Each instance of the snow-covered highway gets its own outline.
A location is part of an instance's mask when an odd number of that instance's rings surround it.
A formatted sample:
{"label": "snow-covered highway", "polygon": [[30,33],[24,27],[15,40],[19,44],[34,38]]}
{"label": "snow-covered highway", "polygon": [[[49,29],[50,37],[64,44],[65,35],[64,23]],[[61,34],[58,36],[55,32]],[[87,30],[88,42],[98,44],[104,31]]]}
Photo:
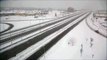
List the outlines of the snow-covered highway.
{"label": "snow-covered highway", "polygon": [[[31,26],[28,28],[29,27],[22,29],[21,29],[17,31],[17,30],[10,32],[2,34],[1,33],[1,37],[0,38],[1,38],[0,43],[1,43],[0,52],[0,59],[4,59],[5,60],[9,59],[12,60],[10,59],[16,60],[31,59],[37,59],[42,55],[51,47],[56,43],[57,43],[58,40],[62,38],[60,37],[62,37],[77,25],[83,20],[91,13],[89,12],[85,12],[81,11],[83,12],[73,13],[75,14],[70,14],[66,16],[65,16],[62,18],[60,18],[56,20],[44,22],[43,23]],[[43,47],[45,47],[45,51],[44,52]],[[29,51],[33,51],[30,53],[27,52],[29,52]],[[11,36],[10,34],[12,33],[13,35]],[[36,57],[32,57],[34,56],[36,55]],[[26,53],[27,53],[29,53],[27,55]],[[48,42],[43,42],[46,41]],[[52,37],[49,37],[50,36]],[[36,49],[33,49],[34,48]],[[18,58],[19,57],[21,58]]]}

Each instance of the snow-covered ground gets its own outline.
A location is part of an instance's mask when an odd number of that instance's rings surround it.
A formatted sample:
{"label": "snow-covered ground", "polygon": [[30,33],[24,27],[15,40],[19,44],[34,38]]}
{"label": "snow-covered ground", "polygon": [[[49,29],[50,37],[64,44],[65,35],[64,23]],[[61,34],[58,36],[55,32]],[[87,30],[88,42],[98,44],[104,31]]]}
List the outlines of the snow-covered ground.
{"label": "snow-covered ground", "polygon": [[[107,58],[107,40],[106,40],[107,38],[104,37],[98,34],[89,28],[86,23],[86,19],[83,21],[77,26],[66,35],[56,44],[40,58],[40,60],[68,60],[66,59],[71,60],[106,60]],[[89,19],[88,17],[87,19]]]}
{"label": "snow-covered ground", "polygon": [[[47,14],[40,16],[39,16],[35,18],[35,14],[34,16],[22,16],[18,15],[10,16],[4,16],[0,17],[1,21],[1,22],[5,20],[8,21],[13,20],[11,21],[16,20],[22,21],[25,20],[29,20],[27,21],[32,20],[43,20],[50,19],[63,16],[64,15],[66,14],[64,14],[59,11],[55,10],[56,11],[49,11],[48,14]],[[56,17],[55,15],[56,13]]]}
{"label": "snow-covered ground", "polygon": [[[92,16],[91,14],[88,18],[83,21],[77,26],[66,35],[60,40],[48,51],[41,57],[40,56],[40,60],[65,60],[67,59],[72,60],[70,59],[75,60],[75,59],[78,60],[96,60],[94,59],[99,60],[106,60],[107,58],[107,40],[106,40],[107,38],[104,37],[95,32],[88,27],[86,23],[86,20],[90,22],[92,17]],[[43,22],[53,20],[54,18],[58,18],[59,17],[64,16],[64,14],[61,14],[57,11],[53,11],[55,12],[49,12],[49,14],[44,16],[41,16],[37,18],[34,18],[34,16],[9,16],[1,17],[1,21],[4,23],[7,22],[5,23],[10,23],[14,25],[14,28],[10,29],[12,30],[10,31],[15,30],[25,27],[29,26]],[[5,25],[6,26],[2,31],[8,28],[8,27],[9,26]],[[94,27],[95,30],[96,28],[96,30],[99,28]],[[2,25],[3,24],[0,24],[0,29]],[[54,15],[57,14],[57,16]],[[97,26],[97,23],[96,24]],[[29,49],[28,50],[29,52]]]}
{"label": "snow-covered ground", "polygon": [[3,27],[1,28],[0,29],[0,32],[2,32],[6,30],[9,28],[9,25],[5,24],[0,24],[0,27]]}
{"label": "snow-covered ground", "polygon": [[[5,33],[11,31],[19,29],[33,25],[37,24],[48,21],[53,20],[59,17],[61,17],[66,15],[68,14],[64,14],[59,11],[55,10],[56,11],[51,11],[47,14],[42,16],[38,16],[36,19],[35,16],[20,16],[16,15],[12,16],[4,16],[0,17],[1,24],[2,23],[9,23],[14,25],[14,27],[10,30],[5,32]],[[0,26],[0,28],[5,28],[4,27],[4,26]],[[56,13],[56,17],[55,15]],[[2,30],[3,30],[4,29],[2,29]]]}

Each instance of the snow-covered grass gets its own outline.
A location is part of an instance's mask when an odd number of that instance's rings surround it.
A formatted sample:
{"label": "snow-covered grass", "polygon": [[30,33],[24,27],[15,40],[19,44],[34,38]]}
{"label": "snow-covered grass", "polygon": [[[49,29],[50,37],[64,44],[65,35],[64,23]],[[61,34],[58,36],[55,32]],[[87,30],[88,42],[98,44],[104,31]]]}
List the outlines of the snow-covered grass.
{"label": "snow-covered grass", "polygon": [[[36,19],[35,16],[36,15],[28,16],[24,16],[18,15],[14,15],[10,16],[12,15],[8,16],[1,16],[0,19],[1,17],[1,21],[7,20],[5,21],[16,20],[20,21],[25,20],[45,20],[43,19],[47,20],[45,19],[50,19],[58,17],[61,17],[62,15],[66,15],[64,14],[59,11],[49,11],[49,13],[44,15],[38,15]],[[56,13],[57,16],[55,16]]]}
{"label": "snow-covered grass", "polygon": [[7,30],[9,27],[9,25],[5,24],[0,24],[0,32]]}
{"label": "snow-covered grass", "polygon": [[[61,11],[51,11],[47,14],[42,16],[38,16],[36,19],[35,16],[20,16],[16,15],[12,16],[4,16],[0,17],[1,21],[0,19],[1,23],[10,23],[14,25],[14,27],[10,30],[5,32],[5,33],[11,31],[23,28],[29,26],[37,24],[48,21],[53,20],[60,17],[68,15],[69,14],[64,14],[59,12]],[[54,15],[57,14],[57,16]]]}
{"label": "snow-covered grass", "polygon": [[[87,25],[85,21],[86,19],[83,21],[77,26],[66,35],[56,44],[46,53],[39,59],[42,60],[68,60],[66,59],[71,60],[106,60],[107,58],[107,48],[106,50],[107,46],[107,42],[106,38],[98,34],[90,29]],[[74,45],[68,44],[69,40],[73,40],[74,41]],[[82,50],[83,48],[82,56],[80,51],[81,49],[81,45],[83,45],[83,46]],[[93,41],[90,40],[93,39]],[[91,46],[92,43],[92,48]]]}

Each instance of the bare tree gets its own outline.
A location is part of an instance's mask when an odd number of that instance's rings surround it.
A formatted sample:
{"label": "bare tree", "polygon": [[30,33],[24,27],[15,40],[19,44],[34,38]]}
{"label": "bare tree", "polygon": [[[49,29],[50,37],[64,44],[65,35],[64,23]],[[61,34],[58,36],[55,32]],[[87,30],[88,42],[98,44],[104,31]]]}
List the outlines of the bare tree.
{"label": "bare tree", "polygon": [[67,12],[74,12],[75,11],[74,8],[70,7],[68,7]]}

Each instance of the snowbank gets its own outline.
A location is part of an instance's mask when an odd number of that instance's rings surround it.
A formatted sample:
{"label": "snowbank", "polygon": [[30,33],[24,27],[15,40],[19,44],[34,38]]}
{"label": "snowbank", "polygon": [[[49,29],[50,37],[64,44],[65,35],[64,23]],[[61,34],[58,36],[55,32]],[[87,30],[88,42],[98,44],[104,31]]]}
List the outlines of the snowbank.
{"label": "snowbank", "polygon": [[[94,59],[99,60],[105,60],[107,59],[106,55],[107,51],[106,47],[107,49],[107,42],[106,38],[98,34],[90,29],[87,25],[85,21],[86,19],[83,21],[77,26],[66,35],[56,44],[46,53],[39,59],[42,60],[68,60],[66,59],[71,60],[76,60],[74,59],[81,60],[96,60]],[[73,46],[72,43],[68,44],[70,40],[73,41]],[[81,49],[82,47],[82,51],[81,53]]]}

